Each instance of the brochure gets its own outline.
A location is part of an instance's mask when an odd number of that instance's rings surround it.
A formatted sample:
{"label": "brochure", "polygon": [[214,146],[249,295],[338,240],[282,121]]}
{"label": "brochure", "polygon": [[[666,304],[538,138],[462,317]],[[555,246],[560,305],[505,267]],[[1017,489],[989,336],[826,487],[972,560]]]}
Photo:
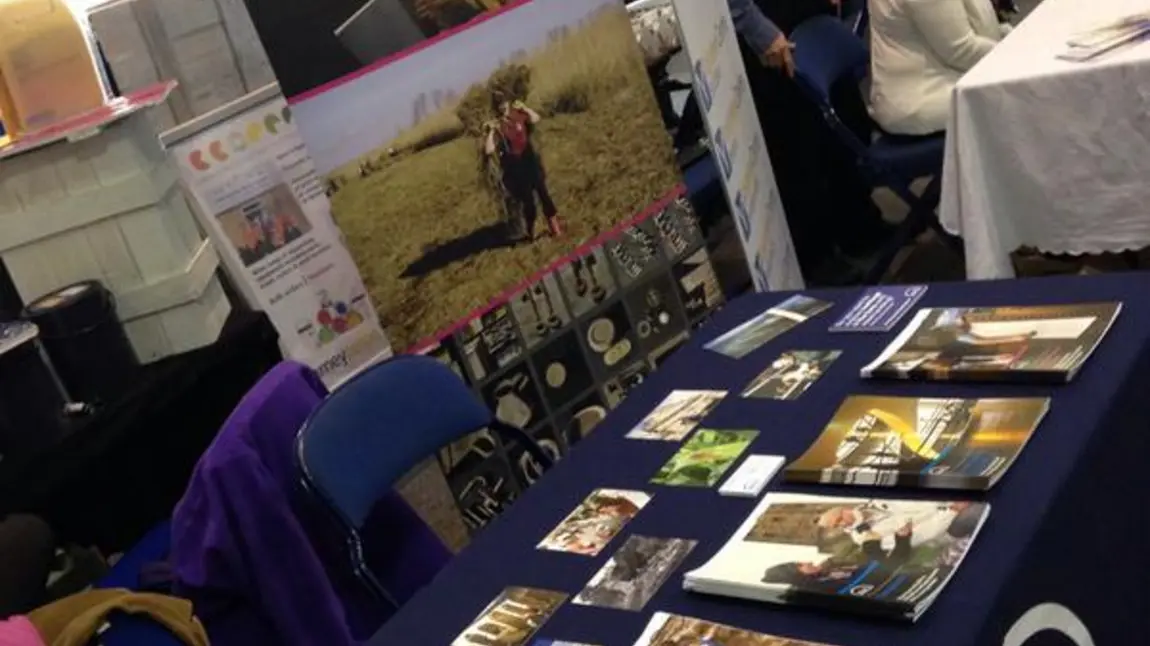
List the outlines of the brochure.
{"label": "brochure", "polygon": [[699,429],[671,458],[650,481],[654,484],[672,486],[713,487],[757,437],[759,431],[751,430],[723,430]]}
{"label": "brochure", "polygon": [[674,441],[681,441],[694,430],[706,415],[717,406],[726,395],[727,391],[709,391],[677,390],[671,392],[660,404],[631,430],[625,436],[630,439]]}
{"label": "brochure", "polygon": [[488,646],[495,643],[501,646],[526,646],[530,638],[568,597],[567,593],[523,587],[509,587],[499,594],[469,626],[452,641],[451,646]]}
{"label": "brochure", "polygon": [[729,541],[705,565],[684,575],[684,588],[689,591],[782,604],[819,607],[837,611],[912,621],[917,620],[929,607],[959,567],[990,511],[987,503],[951,501],[911,501],[768,493]]}
{"label": "brochure", "polygon": [[1003,476],[1023,449],[1049,408],[1049,398],[983,399],[943,399],[869,396],[850,396],[841,405],[824,431],[803,455],[786,467],[784,477],[787,482],[799,482],[878,486],[906,486],[927,488],[988,490]]}
{"label": "brochure", "polygon": [[572,601],[576,604],[640,612],[696,545],[697,541],[674,538],[659,538],[631,535]]}
{"label": "brochure", "polygon": [[927,291],[927,286],[888,285],[869,288],[830,328],[830,332],[886,332],[892,330],[903,317],[910,312]]}
{"label": "brochure", "polygon": [[1070,381],[1099,344],[1121,310],[1121,302],[1039,306],[930,308],[920,310],[890,345],[871,363],[860,370],[863,377],[952,381],[1002,381],[1028,383],[1058,383]]}
{"label": "brochure", "polygon": [[783,333],[830,308],[833,304],[802,295],[795,295],[752,318],[704,345],[705,349],[736,359],[744,357]]}
{"label": "brochure", "polygon": [[598,489],[591,494],[538,544],[537,549],[572,553],[590,556],[596,556],[650,500],[651,496],[643,492],[608,489]]}
{"label": "brochure", "polygon": [[836,350],[794,350],[783,353],[777,358],[745,388],[741,396],[745,398],[764,398],[780,400],[794,400],[807,391],[827,370],[843,352]]}
{"label": "brochure", "polygon": [[830,646],[807,641],[752,632],[703,620],[660,612],[656,612],[634,646]]}

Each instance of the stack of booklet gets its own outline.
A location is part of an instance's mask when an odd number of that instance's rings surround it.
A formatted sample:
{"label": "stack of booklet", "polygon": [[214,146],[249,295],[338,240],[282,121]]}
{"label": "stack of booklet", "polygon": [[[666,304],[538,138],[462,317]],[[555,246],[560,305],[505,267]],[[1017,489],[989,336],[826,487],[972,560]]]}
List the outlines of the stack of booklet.
{"label": "stack of booklet", "polygon": [[1071,380],[1098,345],[1121,310],[1120,302],[1105,303],[1015,307],[929,308],[920,310],[907,326],[875,360],[860,371],[863,377],[957,381],[996,381],[1030,383],[1057,383]]}
{"label": "stack of booklet", "polygon": [[845,400],[823,432],[803,455],[785,468],[786,481],[851,485],[896,486],[947,489],[988,490],[998,481],[1019,455],[1048,409],[1049,398],[984,399],[947,399],[862,396],[851,396]]}
{"label": "stack of booklet", "polygon": [[720,551],[701,567],[684,575],[684,589],[696,592],[790,605],[801,605],[886,618],[915,621],[926,611],[959,567],[991,510],[986,503],[959,501],[911,501],[772,493],[766,495]]}

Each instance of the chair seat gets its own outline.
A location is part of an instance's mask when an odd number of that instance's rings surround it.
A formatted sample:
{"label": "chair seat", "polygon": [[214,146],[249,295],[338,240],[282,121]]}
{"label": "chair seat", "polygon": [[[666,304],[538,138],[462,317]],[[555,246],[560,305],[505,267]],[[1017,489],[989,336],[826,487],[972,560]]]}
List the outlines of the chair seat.
{"label": "chair seat", "polygon": [[882,132],[872,143],[868,150],[869,161],[887,172],[911,179],[939,174],[943,165],[945,136],[943,133],[921,136],[890,135]]}

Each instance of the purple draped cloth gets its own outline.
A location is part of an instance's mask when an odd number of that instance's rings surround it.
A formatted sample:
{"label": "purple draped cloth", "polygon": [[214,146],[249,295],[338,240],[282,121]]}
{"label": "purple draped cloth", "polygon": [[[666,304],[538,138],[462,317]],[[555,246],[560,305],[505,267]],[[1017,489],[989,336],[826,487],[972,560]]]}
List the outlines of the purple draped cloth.
{"label": "purple draped cloth", "polygon": [[[341,646],[366,640],[393,611],[376,600],[350,572],[340,538],[300,489],[293,444],[298,430],[327,393],[316,374],[303,365],[285,361],[274,368],[244,397],[195,468],[189,487],[173,512],[171,562],[175,579],[174,594],[191,599],[215,646],[254,646],[258,645]],[[450,553],[400,496],[389,492],[376,504],[364,535],[372,540],[372,553],[389,555],[387,564],[373,563],[373,572],[400,603],[431,579],[450,558]]]}

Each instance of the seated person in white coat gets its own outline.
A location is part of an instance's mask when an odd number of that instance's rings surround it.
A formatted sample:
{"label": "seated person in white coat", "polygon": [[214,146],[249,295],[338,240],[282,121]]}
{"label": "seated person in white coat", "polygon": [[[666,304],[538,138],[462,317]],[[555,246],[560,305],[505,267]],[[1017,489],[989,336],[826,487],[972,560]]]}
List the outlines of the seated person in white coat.
{"label": "seated person in white coat", "polygon": [[1009,32],[1009,25],[1000,24],[992,0],[869,0],[871,40],[871,77],[870,108],[873,119],[890,134],[923,135],[945,130],[950,107],[952,90],[960,78],[988,53]]}

